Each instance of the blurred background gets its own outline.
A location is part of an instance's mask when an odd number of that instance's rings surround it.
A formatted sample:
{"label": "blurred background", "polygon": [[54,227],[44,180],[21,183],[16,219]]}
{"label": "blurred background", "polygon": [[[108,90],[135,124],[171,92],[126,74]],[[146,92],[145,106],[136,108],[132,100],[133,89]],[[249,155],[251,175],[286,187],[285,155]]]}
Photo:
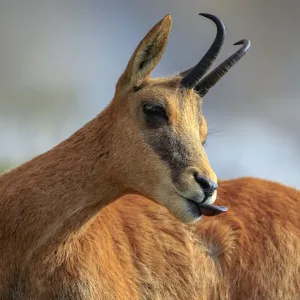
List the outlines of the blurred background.
{"label": "blurred background", "polygon": [[249,38],[252,43],[250,51],[205,97],[204,110],[209,126],[207,149],[211,164],[220,178],[227,179],[242,176],[254,176],[275,180],[300,189],[300,84],[299,80],[300,64],[300,0],[281,1],[241,0],[218,1],[214,0],[154,0],[150,1],[114,0],[54,0],[50,1],[30,0],[0,0],[0,170],[11,168],[49,149],[64,139],[99,113],[113,97],[115,85],[136,46],[152,26],[169,12],[173,18],[173,26],[168,46],[162,60],[152,76],[166,76],[189,67],[199,61],[214,39],[216,30],[212,22],[197,15],[201,12],[216,14],[224,21],[227,31],[226,43],[214,67],[234,52],[236,48],[232,44],[242,38]]}

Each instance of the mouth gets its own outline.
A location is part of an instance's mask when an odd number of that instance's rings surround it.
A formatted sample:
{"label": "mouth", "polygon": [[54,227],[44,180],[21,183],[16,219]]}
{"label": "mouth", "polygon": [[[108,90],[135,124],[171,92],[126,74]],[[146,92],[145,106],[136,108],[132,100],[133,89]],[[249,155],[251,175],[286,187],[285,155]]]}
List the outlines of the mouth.
{"label": "mouth", "polygon": [[223,213],[227,211],[228,210],[227,207],[223,206],[219,206],[213,205],[211,204],[215,201],[210,201],[213,200],[209,197],[200,202],[199,201],[195,201],[191,199],[185,197],[179,194],[178,195],[187,201],[190,207],[191,211],[193,211],[194,214],[199,215],[200,218],[202,215],[207,216],[215,216],[221,213]]}
{"label": "mouth", "polygon": [[190,204],[192,209],[194,212],[198,212],[199,215],[210,216],[215,216],[228,210],[227,207],[223,206],[218,206],[206,203],[206,199],[202,202],[196,202],[190,199],[185,198],[189,203]]}

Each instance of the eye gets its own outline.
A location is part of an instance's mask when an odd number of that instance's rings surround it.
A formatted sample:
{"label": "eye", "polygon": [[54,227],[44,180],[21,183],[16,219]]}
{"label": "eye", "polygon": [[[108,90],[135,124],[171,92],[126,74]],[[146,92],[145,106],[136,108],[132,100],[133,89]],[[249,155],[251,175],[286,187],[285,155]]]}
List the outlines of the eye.
{"label": "eye", "polygon": [[204,148],[207,144],[207,140],[205,140],[202,142],[202,146],[204,146]]}
{"label": "eye", "polygon": [[151,126],[155,126],[162,125],[162,123],[166,123],[168,120],[168,118],[167,113],[165,109],[162,105],[158,104],[149,103],[145,103],[143,106],[143,112],[145,116],[146,122]]}

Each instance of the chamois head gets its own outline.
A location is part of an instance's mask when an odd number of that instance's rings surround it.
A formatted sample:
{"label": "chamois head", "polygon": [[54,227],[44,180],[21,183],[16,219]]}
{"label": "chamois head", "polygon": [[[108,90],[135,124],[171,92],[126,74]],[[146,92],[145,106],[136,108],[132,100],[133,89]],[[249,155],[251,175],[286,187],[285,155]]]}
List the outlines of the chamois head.
{"label": "chamois head", "polygon": [[202,103],[202,98],[207,92],[246,52],[250,45],[250,41],[244,40],[237,43],[241,48],[209,74],[204,77],[208,69],[216,58],[224,42],[225,28],[221,20],[210,14],[201,14],[215,23],[217,27],[217,35],[209,50],[197,65],[181,73],[169,78],[163,78],[153,79],[148,76],[161,59],[166,46],[172,23],[170,15],[166,16],[152,28],[140,43],[133,54],[124,72],[117,83],[115,96],[112,105],[116,115],[117,135],[120,143],[118,167],[118,178],[128,191],[139,193],[165,206],[175,217],[184,222],[192,222],[198,220],[202,215],[214,215],[227,209],[210,205],[216,200],[217,192],[217,177],[210,165],[203,146],[207,136],[207,125],[201,109]]}

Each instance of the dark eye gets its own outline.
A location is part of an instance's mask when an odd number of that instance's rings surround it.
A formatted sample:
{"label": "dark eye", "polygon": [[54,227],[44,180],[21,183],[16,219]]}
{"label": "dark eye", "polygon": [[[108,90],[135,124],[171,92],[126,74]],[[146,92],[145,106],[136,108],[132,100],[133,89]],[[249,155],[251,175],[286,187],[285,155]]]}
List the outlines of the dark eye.
{"label": "dark eye", "polygon": [[162,123],[164,123],[168,121],[168,117],[165,108],[161,105],[153,104],[149,104],[149,103],[143,105],[143,110],[147,124],[151,126],[155,126],[162,125]]}
{"label": "dark eye", "polygon": [[206,146],[207,142],[205,139],[202,143],[202,146]]}

